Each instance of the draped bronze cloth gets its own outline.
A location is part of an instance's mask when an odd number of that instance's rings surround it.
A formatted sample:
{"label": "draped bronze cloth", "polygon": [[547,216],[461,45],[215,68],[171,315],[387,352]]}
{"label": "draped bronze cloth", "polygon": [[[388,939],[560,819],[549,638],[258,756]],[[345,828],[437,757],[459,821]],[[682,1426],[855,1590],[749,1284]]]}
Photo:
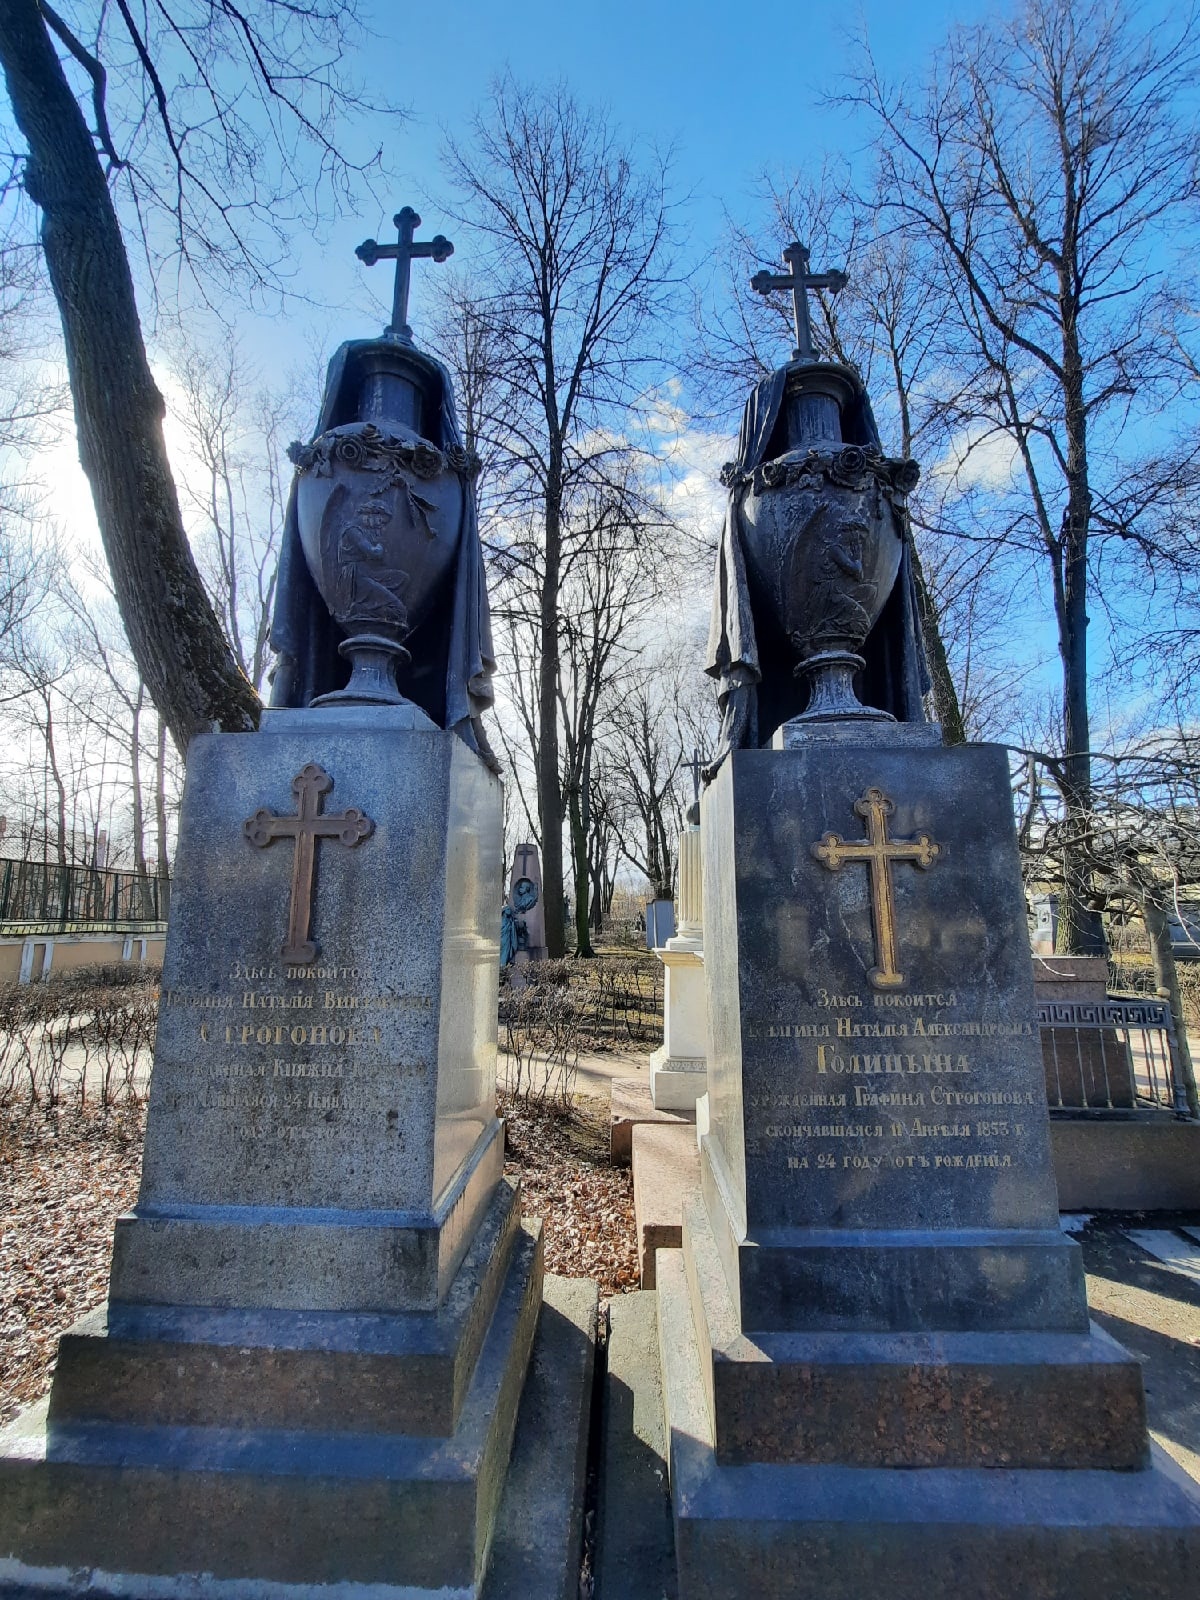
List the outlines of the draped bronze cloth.
{"label": "draped bronze cloth", "polygon": [[[396,670],[399,690],[442,727],[455,732],[494,766],[494,760],[479,718],[493,702],[492,676],[496,669],[473,479],[463,475],[463,509],[455,566],[441,597],[405,642],[413,659]],[[312,579],[300,541],[293,488],[286,515],[270,639],[278,656],[270,703],[277,707],[306,707],[318,696],[346,686],[350,665],[337,653],[344,634],[328,611]],[[378,339],[343,343],[330,362],[322,406],[313,438],[331,428],[357,420],[361,378],[360,355],[379,347]],[[462,445],[449,374],[432,356],[409,350],[406,355],[425,370],[429,403],[425,415],[435,417],[438,436],[429,441],[443,449]]]}
{"label": "draped bronze cloth", "polygon": [[[805,710],[808,684],[795,676],[796,654],[765,595],[758,594],[745,561],[742,506],[748,488],[743,480],[731,483],[718,554],[705,671],[717,681],[722,721],[718,746],[710,775],[732,749],[768,746],[777,727]],[[863,703],[888,712],[904,723],[926,721],[922,698],[931,685],[920,628],[906,517],[905,542],[896,581],[862,651],[866,664],[856,688]],[[788,368],[783,366],[764,378],[751,392],[744,410],[734,466],[737,480],[764,462],[787,452],[783,413]],[[866,391],[858,384],[856,400],[842,414],[843,441],[879,451],[879,436]]]}

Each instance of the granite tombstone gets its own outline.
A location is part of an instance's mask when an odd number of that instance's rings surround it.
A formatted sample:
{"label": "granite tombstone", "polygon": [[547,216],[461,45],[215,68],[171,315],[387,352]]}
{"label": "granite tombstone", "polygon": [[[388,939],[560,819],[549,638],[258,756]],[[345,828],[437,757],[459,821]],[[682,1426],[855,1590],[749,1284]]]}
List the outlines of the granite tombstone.
{"label": "granite tombstone", "polygon": [[521,1222],[517,1190],[503,1178],[503,1130],[496,1116],[497,905],[502,891],[502,795],[479,724],[491,658],[469,463],[457,443],[446,375],[413,347],[405,313],[409,256],[447,252],[413,243],[414,214],[401,212],[397,311],[384,338],[347,347],[335,361],[316,440],[299,452],[280,591],[281,702],[254,735],[204,735],[189,748],[139,1201],[116,1227],[108,1306],[62,1338],[50,1401],[9,1430],[0,1457],[0,1587],[54,1591],[79,1580],[109,1596],[362,1594],[479,1593],[541,1297],[541,1229]]}
{"label": "granite tombstone", "polygon": [[[849,703],[871,674],[848,663],[814,717],[791,716],[771,748],[756,748],[727,693],[726,744],[702,803],[705,963],[709,995],[708,1128],[701,1138],[701,1192],[685,1206],[682,1255],[660,1252],[657,1279],[681,1600],[728,1600],[744,1595],[831,1600],[881,1593],[912,1600],[956,1596],[1184,1597],[1200,1582],[1200,1496],[1149,1444],[1139,1364],[1089,1321],[1079,1249],[1060,1232],[1006,753],[988,745],[943,749],[906,694],[919,686],[916,636],[904,622],[883,653],[899,670],[890,706]],[[819,456],[865,398],[847,379],[832,416],[830,374],[798,337],[799,354],[774,387],[794,398],[786,455],[806,459],[808,428]],[[840,593],[862,599],[863,562],[822,563],[817,549],[802,566],[836,574],[829,606],[844,619]],[[841,545],[845,528],[805,517],[808,538]],[[794,574],[796,546],[781,542],[774,559]],[[718,594],[718,614],[732,614],[728,588]]]}

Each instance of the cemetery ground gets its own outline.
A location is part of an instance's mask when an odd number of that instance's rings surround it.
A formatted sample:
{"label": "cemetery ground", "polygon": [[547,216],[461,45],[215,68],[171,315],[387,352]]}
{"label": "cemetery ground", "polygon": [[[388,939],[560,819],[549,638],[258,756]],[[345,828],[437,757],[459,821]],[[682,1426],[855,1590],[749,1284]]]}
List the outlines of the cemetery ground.
{"label": "cemetery ground", "polygon": [[[48,1390],[58,1337],[106,1295],[115,1218],[135,1202],[139,1183],[156,986],[153,978],[114,984],[112,972],[94,970],[0,994],[0,1426]],[[648,952],[612,948],[593,963],[546,963],[545,981],[501,998],[500,1110],[506,1121],[506,1172],[524,1183],[524,1212],[545,1221],[547,1271],[596,1281],[604,1298],[639,1288],[631,1170],[613,1165],[609,1153],[608,1075],[635,1072],[661,1037],[661,966]]]}

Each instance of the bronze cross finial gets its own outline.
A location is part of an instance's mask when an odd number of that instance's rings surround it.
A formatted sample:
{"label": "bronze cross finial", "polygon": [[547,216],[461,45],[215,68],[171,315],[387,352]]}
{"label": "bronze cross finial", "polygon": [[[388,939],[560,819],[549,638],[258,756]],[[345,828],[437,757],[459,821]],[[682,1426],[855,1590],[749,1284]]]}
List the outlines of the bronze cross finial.
{"label": "bronze cross finial", "polygon": [[847,274],[837,270],[820,273],[809,273],[809,249],[794,241],[782,250],[782,260],[793,269],[786,274],[773,274],[763,269],[751,279],[751,287],[764,296],[777,289],[789,289],[793,299],[793,312],[796,346],[793,352],[793,359],[812,361],[817,359],[813,345],[808,303],[808,290],[826,288],[836,293],[847,286]]}
{"label": "bronze cross finial", "polygon": [[897,989],[905,983],[904,975],[896,969],[895,905],[891,868],[892,861],[909,861],[919,868],[928,869],[934,864],[940,849],[928,833],[920,833],[912,840],[888,840],[887,820],[895,811],[895,803],[878,787],[869,787],[863,796],[853,804],[855,812],[865,820],[867,840],[860,843],[848,843],[836,834],[827,831],[818,843],[811,845],[812,854],[832,871],[838,871],[847,861],[864,863],[869,869],[877,965],[868,972],[868,980],[876,989]]}
{"label": "bronze cross finial", "polygon": [[323,796],[333,790],[333,780],[321,766],[309,762],[294,778],[291,786],[297,802],[296,816],[278,816],[264,807],[243,823],[245,838],[256,848],[267,848],[277,837],[295,840],[287,936],[281,952],[284,963],[295,966],[312,965],[318,954],[318,945],[309,938],[316,863],[316,841],[320,838],[336,839],[351,849],[370,836],[375,823],[356,808],[349,808],[340,815],[322,815]]}
{"label": "bronze cross finial", "polygon": [[414,242],[414,231],[421,223],[421,218],[413,208],[407,206],[394,216],[393,222],[398,231],[398,242],[394,245],[380,245],[372,238],[357,247],[355,253],[366,265],[373,266],[379,259],[396,259],[396,270],[392,319],[384,334],[407,343],[412,343],[412,331],[407,321],[412,259],[428,257],[439,263],[444,262],[453,253],[454,245],[440,233],[428,241]]}

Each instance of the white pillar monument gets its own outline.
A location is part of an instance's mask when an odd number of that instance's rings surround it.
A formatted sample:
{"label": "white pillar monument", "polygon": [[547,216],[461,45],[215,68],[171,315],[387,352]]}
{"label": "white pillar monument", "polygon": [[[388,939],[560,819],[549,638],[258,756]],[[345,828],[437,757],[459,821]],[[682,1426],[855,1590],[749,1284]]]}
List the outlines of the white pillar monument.
{"label": "white pillar monument", "polygon": [[678,931],[657,954],[665,966],[664,1023],[664,1044],[651,1058],[651,1094],[655,1109],[692,1112],[707,1088],[707,1047],[708,1015],[703,960],[701,837],[698,828],[688,828],[681,834],[678,875]]}

